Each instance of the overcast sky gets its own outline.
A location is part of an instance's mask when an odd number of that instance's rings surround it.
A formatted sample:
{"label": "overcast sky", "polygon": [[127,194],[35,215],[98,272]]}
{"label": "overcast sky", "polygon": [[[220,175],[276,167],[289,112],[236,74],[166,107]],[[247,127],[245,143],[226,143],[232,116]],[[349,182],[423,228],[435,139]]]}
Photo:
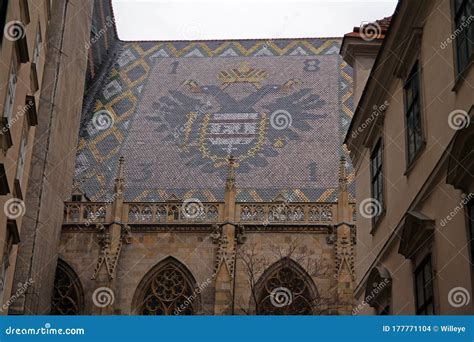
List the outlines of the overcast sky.
{"label": "overcast sky", "polygon": [[397,0],[113,0],[113,4],[119,37],[124,40],[186,40],[209,39],[280,38],[333,37],[342,36],[363,22],[373,21],[391,15],[396,7]]}

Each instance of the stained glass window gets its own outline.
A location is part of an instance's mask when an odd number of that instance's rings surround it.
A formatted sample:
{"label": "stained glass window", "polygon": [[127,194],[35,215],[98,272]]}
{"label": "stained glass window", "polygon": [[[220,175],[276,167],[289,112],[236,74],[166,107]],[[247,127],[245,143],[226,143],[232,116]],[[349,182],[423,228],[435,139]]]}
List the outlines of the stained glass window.
{"label": "stained glass window", "polygon": [[53,294],[51,312],[52,315],[77,315],[81,313],[83,309],[83,294],[81,285],[78,278],[74,272],[66,263],[59,261],[56,271],[55,277]]}
{"label": "stained glass window", "polygon": [[191,315],[195,313],[198,294],[196,293],[194,283],[184,266],[174,260],[170,260],[163,265],[151,278],[145,288],[145,292],[143,296],[139,313],[145,315]]}
{"label": "stained glass window", "polygon": [[316,297],[313,290],[310,286],[311,278],[296,268],[291,260],[284,258],[276,268],[267,275],[258,294],[258,303],[256,306],[256,313],[259,315],[309,315],[313,314],[313,310],[315,303]]}

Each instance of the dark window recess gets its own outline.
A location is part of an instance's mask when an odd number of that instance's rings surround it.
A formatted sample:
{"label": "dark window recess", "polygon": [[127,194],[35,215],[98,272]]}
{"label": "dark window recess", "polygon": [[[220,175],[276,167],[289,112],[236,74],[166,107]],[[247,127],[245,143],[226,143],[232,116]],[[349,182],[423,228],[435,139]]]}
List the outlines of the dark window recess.
{"label": "dark window recess", "polygon": [[422,131],[421,114],[420,82],[420,76],[418,62],[417,62],[412,69],[404,87],[406,102],[405,117],[406,115],[406,130],[407,152],[407,160],[409,165],[413,161],[421,148],[423,143]]}
{"label": "dark window recess", "polygon": [[72,201],[75,202],[81,202],[82,200],[82,196],[80,195],[72,195]]}
{"label": "dark window recess", "polygon": [[18,53],[19,60],[21,63],[25,63],[29,62],[29,55],[27,42],[26,35],[22,36],[16,40],[16,44]]}
{"label": "dark window recess", "polygon": [[431,256],[426,257],[415,271],[416,305],[416,315],[434,315],[433,288],[433,281],[431,260]]}
{"label": "dark window recess", "polygon": [[18,244],[20,241],[20,239],[18,227],[15,219],[8,219],[7,222],[7,235],[8,239],[7,240],[11,238],[11,243],[14,245]]}
{"label": "dark window recess", "polygon": [[4,164],[1,164],[0,162],[0,195],[5,195],[9,193],[10,191],[7,178],[5,169]]}
{"label": "dark window recess", "polygon": [[472,18],[474,15],[474,2],[471,0],[455,0],[454,18],[455,26],[454,34],[456,35],[456,65],[458,74],[464,71],[469,64],[474,53],[474,26]]}
{"label": "dark window recess", "polygon": [[472,200],[468,203],[467,208],[468,217],[469,233],[469,237],[470,241],[469,242],[470,246],[471,260],[471,265],[473,265],[474,267],[474,200]]}
{"label": "dark window recess", "polygon": [[58,263],[55,275],[50,315],[79,315],[83,309],[83,291],[79,280],[72,269],[62,261],[58,261]]}
{"label": "dark window recess", "polygon": [[372,198],[376,201],[375,206],[376,210],[374,213],[375,215],[373,219],[375,223],[380,216],[382,212],[383,204],[383,182],[382,159],[382,141],[383,140],[379,139],[372,153],[371,158],[371,188]]}
{"label": "dark window recess", "polygon": [[6,20],[8,5],[9,1],[7,0],[2,0],[0,3],[0,27],[2,35],[1,33],[0,37],[0,46],[2,45],[4,34],[3,34],[6,22]]}
{"label": "dark window recess", "polygon": [[36,106],[35,97],[31,95],[27,95],[26,97],[25,104],[26,111],[28,123],[31,126],[35,126],[38,124],[38,120]]}

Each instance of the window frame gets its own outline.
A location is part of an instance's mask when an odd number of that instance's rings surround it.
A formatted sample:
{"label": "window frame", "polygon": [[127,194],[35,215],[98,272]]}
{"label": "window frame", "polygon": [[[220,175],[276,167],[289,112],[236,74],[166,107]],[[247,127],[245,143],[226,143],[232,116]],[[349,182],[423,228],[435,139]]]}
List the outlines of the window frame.
{"label": "window frame", "polygon": [[0,266],[0,300],[4,300],[3,296],[4,298],[7,282],[8,284],[8,273],[10,265],[10,259],[14,243],[13,235],[7,226],[6,232],[6,236],[3,245],[3,254],[1,255]]}
{"label": "window frame", "polygon": [[[379,137],[372,150],[370,154],[370,183],[371,197],[379,202],[381,207],[380,213],[372,218],[373,231],[374,227],[378,224],[385,210],[385,201],[383,171],[383,150],[384,146],[382,137]],[[374,158],[377,153],[378,161],[377,168],[375,171],[374,164]],[[374,185],[376,181],[378,185],[377,188],[377,197],[375,196]]]}
{"label": "window frame", "polygon": [[16,173],[15,175],[15,179],[19,181],[20,188],[22,188],[23,182],[24,171],[26,163],[27,146],[28,140],[28,134],[27,132],[23,132],[20,144]]}
{"label": "window frame", "polygon": [[[10,65],[8,80],[7,85],[7,91],[5,97],[4,107],[2,115],[2,118],[5,118],[7,121],[8,125],[12,119],[13,111],[15,103],[17,86],[18,82],[18,75],[17,77],[18,69],[16,63],[16,59],[13,55]],[[12,84],[12,79],[14,80],[13,85]],[[11,101],[8,100],[11,99]]]}
{"label": "window frame", "polygon": [[5,0],[0,3],[0,27],[2,35],[0,37],[0,47],[2,46],[4,38],[4,34],[3,34],[6,22],[8,11],[9,4],[9,0]]}
{"label": "window frame", "polygon": [[468,238],[469,245],[470,249],[470,262],[472,267],[474,267],[474,199],[471,199],[466,205],[467,222]]}
{"label": "window frame", "polygon": [[39,71],[39,63],[41,56],[41,52],[43,48],[43,39],[41,29],[41,24],[42,23],[38,22],[37,31],[36,30],[35,41],[35,45],[32,57],[32,63],[36,65],[37,71]]}
{"label": "window frame", "polygon": [[[454,40],[453,45],[454,54],[455,74],[458,79],[464,74],[466,70],[470,68],[474,61],[474,42],[471,48],[469,42],[469,34],[470,30],[474,30],[474,24],[472,21],[467,28],[462,28],[460,34],[457,34]],[[453,34],[460,28],[463,22],[462,17],[468,18],[472,15],[474,15],[474,13],[469,14],[467,12],[469,0],[462,0],[458,8],[458,0],[452,0],[452,26]],[[465,46],[464,51],[461,52],[460,47],[460,38],[464,39]],[[461,65],[460,58],[464,52],[464,56],[465,60]]]}
{"label": "window frame", "polygon": [[[405,148],[406,166],[407,164],[405,175],[421,154],[424,148],[425,144],[424,130],[423,113],[422,88],[421,75],[421,68],[419,59],[416,59],[413,64],[403,86],[404,100],[404,114],[405,136]],[[410,139],[412,138],[411,134],[410,125],[412,125],[413,137],[413,153],[410,155],[411,146]],[[415,114],[416,107],[418,107],[417,114],[418,118],[415,117],[416,113]],[[419,136],[417,136],[417,126],[419,126]],[[415,86],[413,86],[413,81],[416,80]],[[416,97],[414,92],[416,89]]]}
{"label": "window frame", "polygon": [[[431,253],[422,260],[416,268],[414,272],[414,283],[415,305],[415,311],[416,315],[435,315],[436,313],[435,308],[434,293],[435,289],[434,282],[435,277],[434,276],[432,260]],[[419,297],[418,278],[419,274],[422,278],[422,285],[423,303]],[[431,281],[427,282],[425,278],[425,269],[428,265],[431,277]],[[426,293],[428,292],[426,285],[429,285],[431,288],[431,295],[427,297]],[[432,309],[432,313],[428,314],[427,310],[431,304]]]}

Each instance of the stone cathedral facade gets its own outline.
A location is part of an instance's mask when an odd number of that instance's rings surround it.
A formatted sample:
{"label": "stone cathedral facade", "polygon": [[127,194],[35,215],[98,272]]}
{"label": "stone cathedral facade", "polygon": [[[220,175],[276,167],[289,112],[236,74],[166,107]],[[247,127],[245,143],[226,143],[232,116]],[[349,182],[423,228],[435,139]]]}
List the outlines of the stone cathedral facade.
{"label": "stone cathedral facade", "polygon": [[[341,145],[352,115],[352,72],[339,55],[340,39],[300,39],[176,42],[125,42],[117,39],[112,16],[93,21],[96,40],[91,40],[82,119],[76,159],[75,181],[65,205],[51,304],[51,314],[220,315],[271,314],[331,315],[351,314],[353,302],[355,226],[353,170]],[[104,41],[108,48],[101,50]]]}

